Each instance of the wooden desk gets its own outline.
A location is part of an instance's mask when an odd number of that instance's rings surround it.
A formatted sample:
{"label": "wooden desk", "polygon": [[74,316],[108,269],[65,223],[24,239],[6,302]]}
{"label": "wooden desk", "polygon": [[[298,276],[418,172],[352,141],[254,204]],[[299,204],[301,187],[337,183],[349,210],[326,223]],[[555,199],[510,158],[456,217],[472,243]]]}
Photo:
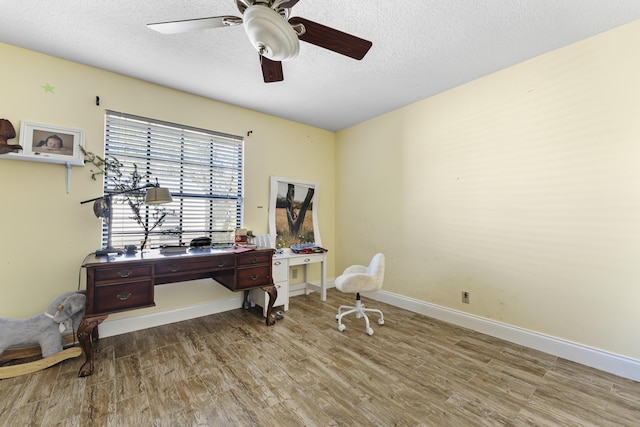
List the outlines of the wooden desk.
{"label": "wooden desk", "polygon": [[250,289],[262,288],[269,296],[266,324],[271,326],[276,321],[271,315],[272,308],[278,294],[272,279],[272,263],[273,249],[260,249],[241,252],[230,250],[208,250],[176,255],[164,255],[156,250],[130,256],[93,257],[85,261],[82,267],[86,269],[86,304],[85,315],[78,328],[78,338],[87,359],[78,372],[80,377],[91,375],[93,371],[93,354],[92,341],[98,338],[98,326],[112,313],[132,310],[154,306],[154,286],[164,284],[206,278],[215,280],[231,290],[245,292],[245,307],[248,307],[247,296]]}

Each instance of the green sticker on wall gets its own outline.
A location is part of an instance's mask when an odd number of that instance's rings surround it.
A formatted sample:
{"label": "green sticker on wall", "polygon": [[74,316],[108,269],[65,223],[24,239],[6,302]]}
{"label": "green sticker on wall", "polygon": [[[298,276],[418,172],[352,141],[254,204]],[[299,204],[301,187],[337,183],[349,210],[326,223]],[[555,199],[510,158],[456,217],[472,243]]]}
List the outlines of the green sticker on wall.
{"label": "green sticker on wall", "polygon": [[55,91],[55,87],[50,85],[49,83],[44,84],[46,85],[41,86],[44,90],[45,93],[54,93]]}

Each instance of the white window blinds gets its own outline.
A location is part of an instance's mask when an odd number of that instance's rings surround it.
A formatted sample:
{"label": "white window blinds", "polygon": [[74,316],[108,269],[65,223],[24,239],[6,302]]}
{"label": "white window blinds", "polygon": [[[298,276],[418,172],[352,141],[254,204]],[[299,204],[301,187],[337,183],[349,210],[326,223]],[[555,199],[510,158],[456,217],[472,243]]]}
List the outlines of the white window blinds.
{"label": "white window blinds", "polygon": [[[125,174],[130,174],[136,166],[140,174],[147,175],[145,179],[151,184],[157,182],[171,192],[173,202],[165,205],[143,206],[142,217],[152,225],[158,208],[169,212],[162,225],[152,230],[149,236],[150,246],[187,244],[195,237],[208,236],[215,243],[233,243],[235,230],[243,225],[243,141],[241,137],[168,123],[111,111],[107,111],[105,127],[105,158],[115,158],[123,165],[121,171]],[[144,230],[134,219],[130,208],[117,193],[117,189],[105,178],[105,194],[113,193],[112,245],[118,247],[133,245],[139,246],[144,237]],[[107,244],[106,226],[103,230],[103,244]]]}

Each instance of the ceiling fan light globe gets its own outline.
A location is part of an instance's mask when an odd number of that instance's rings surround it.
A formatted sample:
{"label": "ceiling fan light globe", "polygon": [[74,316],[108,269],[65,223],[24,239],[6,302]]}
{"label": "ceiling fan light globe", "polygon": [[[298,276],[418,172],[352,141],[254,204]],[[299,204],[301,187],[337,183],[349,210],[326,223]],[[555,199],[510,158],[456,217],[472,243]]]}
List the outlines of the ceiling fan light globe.
{"label": "ceiling fan light globe", "polygon": [[299,40],[296,32],[286,20],[276,12],[270,8],[259,4],[248,7],[243,14],[243,25],[249,39],[253,46],[260,54],[273,61],[285,61],[293,59],[299,54]]}

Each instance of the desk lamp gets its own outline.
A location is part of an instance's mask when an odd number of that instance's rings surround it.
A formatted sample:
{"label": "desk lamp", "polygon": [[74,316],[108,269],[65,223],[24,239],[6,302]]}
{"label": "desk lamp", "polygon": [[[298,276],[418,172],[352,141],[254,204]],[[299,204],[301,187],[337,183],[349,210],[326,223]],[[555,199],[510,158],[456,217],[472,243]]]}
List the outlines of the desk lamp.
{"label": "desk lamp", "polygon": [[93,209],[96,217],[103,218],[107,226],[107,247],[95,251],[96,256],[100,256],[120,252],[120,250],[112,247],[112,229],[111,225],[112,219],[112,197],[116,195],[132,193],[141,190],[148,189],[146,193],[145,203],[149,205],[153,205],[169,203],[173,201],[171,194],[167,188],[160,187],[156,179],[155,185],[151,183],[143,186],[132,189],[110,193],[99,197],[79,202],[82,204],[94,202]]}

